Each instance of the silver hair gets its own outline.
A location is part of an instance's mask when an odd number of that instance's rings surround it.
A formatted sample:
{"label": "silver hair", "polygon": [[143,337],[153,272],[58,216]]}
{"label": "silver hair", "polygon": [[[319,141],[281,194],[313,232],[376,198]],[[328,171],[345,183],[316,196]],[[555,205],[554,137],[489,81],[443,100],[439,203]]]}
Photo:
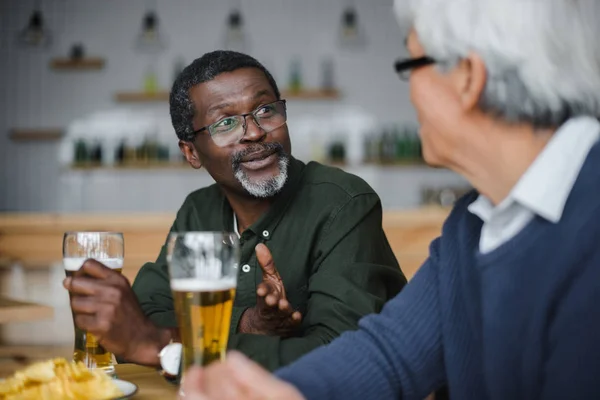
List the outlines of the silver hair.
{"label": "silver hair", "polygon": [[478,54],[485,62],[487,73],[486,87],[480,99],[480,105],[482,109],[508,122],[519,122],[530,123],[538,127],[556,127],[571,117],[578,115],[600,116],[600,0],[395,0],[395,10],[400,23],[414,28],[427,55],[439,61],[442,66],[452,67],[471,52]]}

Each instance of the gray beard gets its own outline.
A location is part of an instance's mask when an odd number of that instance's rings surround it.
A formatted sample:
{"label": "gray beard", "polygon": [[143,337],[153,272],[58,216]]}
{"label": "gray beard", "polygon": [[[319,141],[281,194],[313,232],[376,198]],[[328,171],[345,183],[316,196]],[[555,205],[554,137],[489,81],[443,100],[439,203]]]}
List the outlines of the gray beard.
{"label": "gray beard", "polygon": [[277,154],[278,156],[279,173],[275,176],[270,178],[258,180],[251,180],[241,167],[239,162],[234,159],[233,163],[233,169],[235,177],[247,193],[248,192],[251,196],[258,198],[268,198],[273,196],[280,192],[287,180],[288,176],[289,156],[283,152],[283,149],[279,146]]}

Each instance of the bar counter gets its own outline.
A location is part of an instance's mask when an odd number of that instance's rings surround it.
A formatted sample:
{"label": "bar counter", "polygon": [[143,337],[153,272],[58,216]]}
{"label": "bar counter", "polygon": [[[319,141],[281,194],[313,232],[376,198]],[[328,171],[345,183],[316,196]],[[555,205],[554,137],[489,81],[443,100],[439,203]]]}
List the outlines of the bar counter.
{"label": "bar counter", "polygon": [[[54,214],[28,213],[10,214],[6,213],[0,216],[0,347],[26,345],[56,346],[71,345],[73,338],[72,320],[68,296],[62,285],[64,274],[62,263],[62,240],[65,231],[122,231],[125,239],[125,259],[123,273],[132,283],[140,268],[145,262],[155,260],[172,224],[175,215],[170,213],[156,214]],[[437,207],[429,207],[410,210],[384,212],[383,223],[388,239],[406,277],[410,279],[426,258],[430,241],[438,236],[449,210]]]}
{"label": "bar counter", "polygon": [[[167,235],[175,216],[171,213],[157,214],[84,214],[0,213],[0,271],[3,279],[10,277],[12,283],[6,283],[0,297],[0,324],[3,324],[0,339],[0,377],[5,376],[29,363],[56,356],[70,356],[73,330],[67,294],[61,286],[62,238],[65,231],[122,231],[125,238],[125,260],[123,272],[131,282],[144,262],[155,259]],[[440,234],[442,225],[450,210],[438,207],[424,207],[415,209],[384,212],[383,223],[388,239],[406,277],[410,279],[427,257],[429,243]],[[118,368],[119,377],[136,383],[140,389],[135,399],[176,398],[176,388],[166,383],[152,370],[137,366],[123,365]],[[23,295],[13,282],[22,282],[16,285],[27,290]],[[35,277],[30,279],[26,278],[28,274]],[[30,281],[37,282],[34,287]],[[45,278],[38,277],[45,274]]]}
{"label": "bar counter", "polygon": [[[62,238],[65,231],[118,231],[124,233],[126,250],[123,274],[132,280],[143,263],[154,260],[165,240],[175,215],[171,213],[157,214],[77,214],[5,213],[0,215],[0,267],[6,268],[17,263],[26,269],[43,269],[62,261]],[[393,249],[407,278],[411,277],[427,256],[428,244],[440,233],[442,224],[448,214],[448,209],[436,207],[425,207],[416,209],[384,212],[383,226]]]}

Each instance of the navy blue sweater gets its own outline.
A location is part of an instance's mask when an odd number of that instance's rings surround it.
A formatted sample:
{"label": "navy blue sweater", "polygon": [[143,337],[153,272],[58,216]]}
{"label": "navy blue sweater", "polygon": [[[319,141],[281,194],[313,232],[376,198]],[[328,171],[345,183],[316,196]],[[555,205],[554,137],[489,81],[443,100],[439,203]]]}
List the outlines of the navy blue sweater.
{"label": "navy blue sweater", "polygon": [[279,377],[294,384],[309,399],[372,400],[395,399],[422,399],[441,386],[448,385],[451,399],[514,399],[600,399],[600,145],[596,144],[589,154],[566,204],[561,220],[556,225],[538,216],[512,239],[490,253],[484,254],[477,252],[482,221],[466,209],[478,194],[471,193],[459,201],[445,223],[441,236],[431,244],[429,258],[401,293],[387,304],[381,313],[363,318],[358,331],[346,333],[332,343],[305,356],[290,366],[277,372]]}

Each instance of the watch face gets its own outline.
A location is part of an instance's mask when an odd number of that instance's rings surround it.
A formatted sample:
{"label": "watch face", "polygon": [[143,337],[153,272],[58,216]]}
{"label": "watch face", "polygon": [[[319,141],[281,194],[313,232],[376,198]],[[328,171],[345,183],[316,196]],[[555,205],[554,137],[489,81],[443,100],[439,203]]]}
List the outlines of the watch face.
{"label": "watch face", "polygon": [[177,376],[179,372],[181,359],[182,347],[182,343],[171,343],[163,348],[159,354],[161,366],[164,372],[172,376]]}

